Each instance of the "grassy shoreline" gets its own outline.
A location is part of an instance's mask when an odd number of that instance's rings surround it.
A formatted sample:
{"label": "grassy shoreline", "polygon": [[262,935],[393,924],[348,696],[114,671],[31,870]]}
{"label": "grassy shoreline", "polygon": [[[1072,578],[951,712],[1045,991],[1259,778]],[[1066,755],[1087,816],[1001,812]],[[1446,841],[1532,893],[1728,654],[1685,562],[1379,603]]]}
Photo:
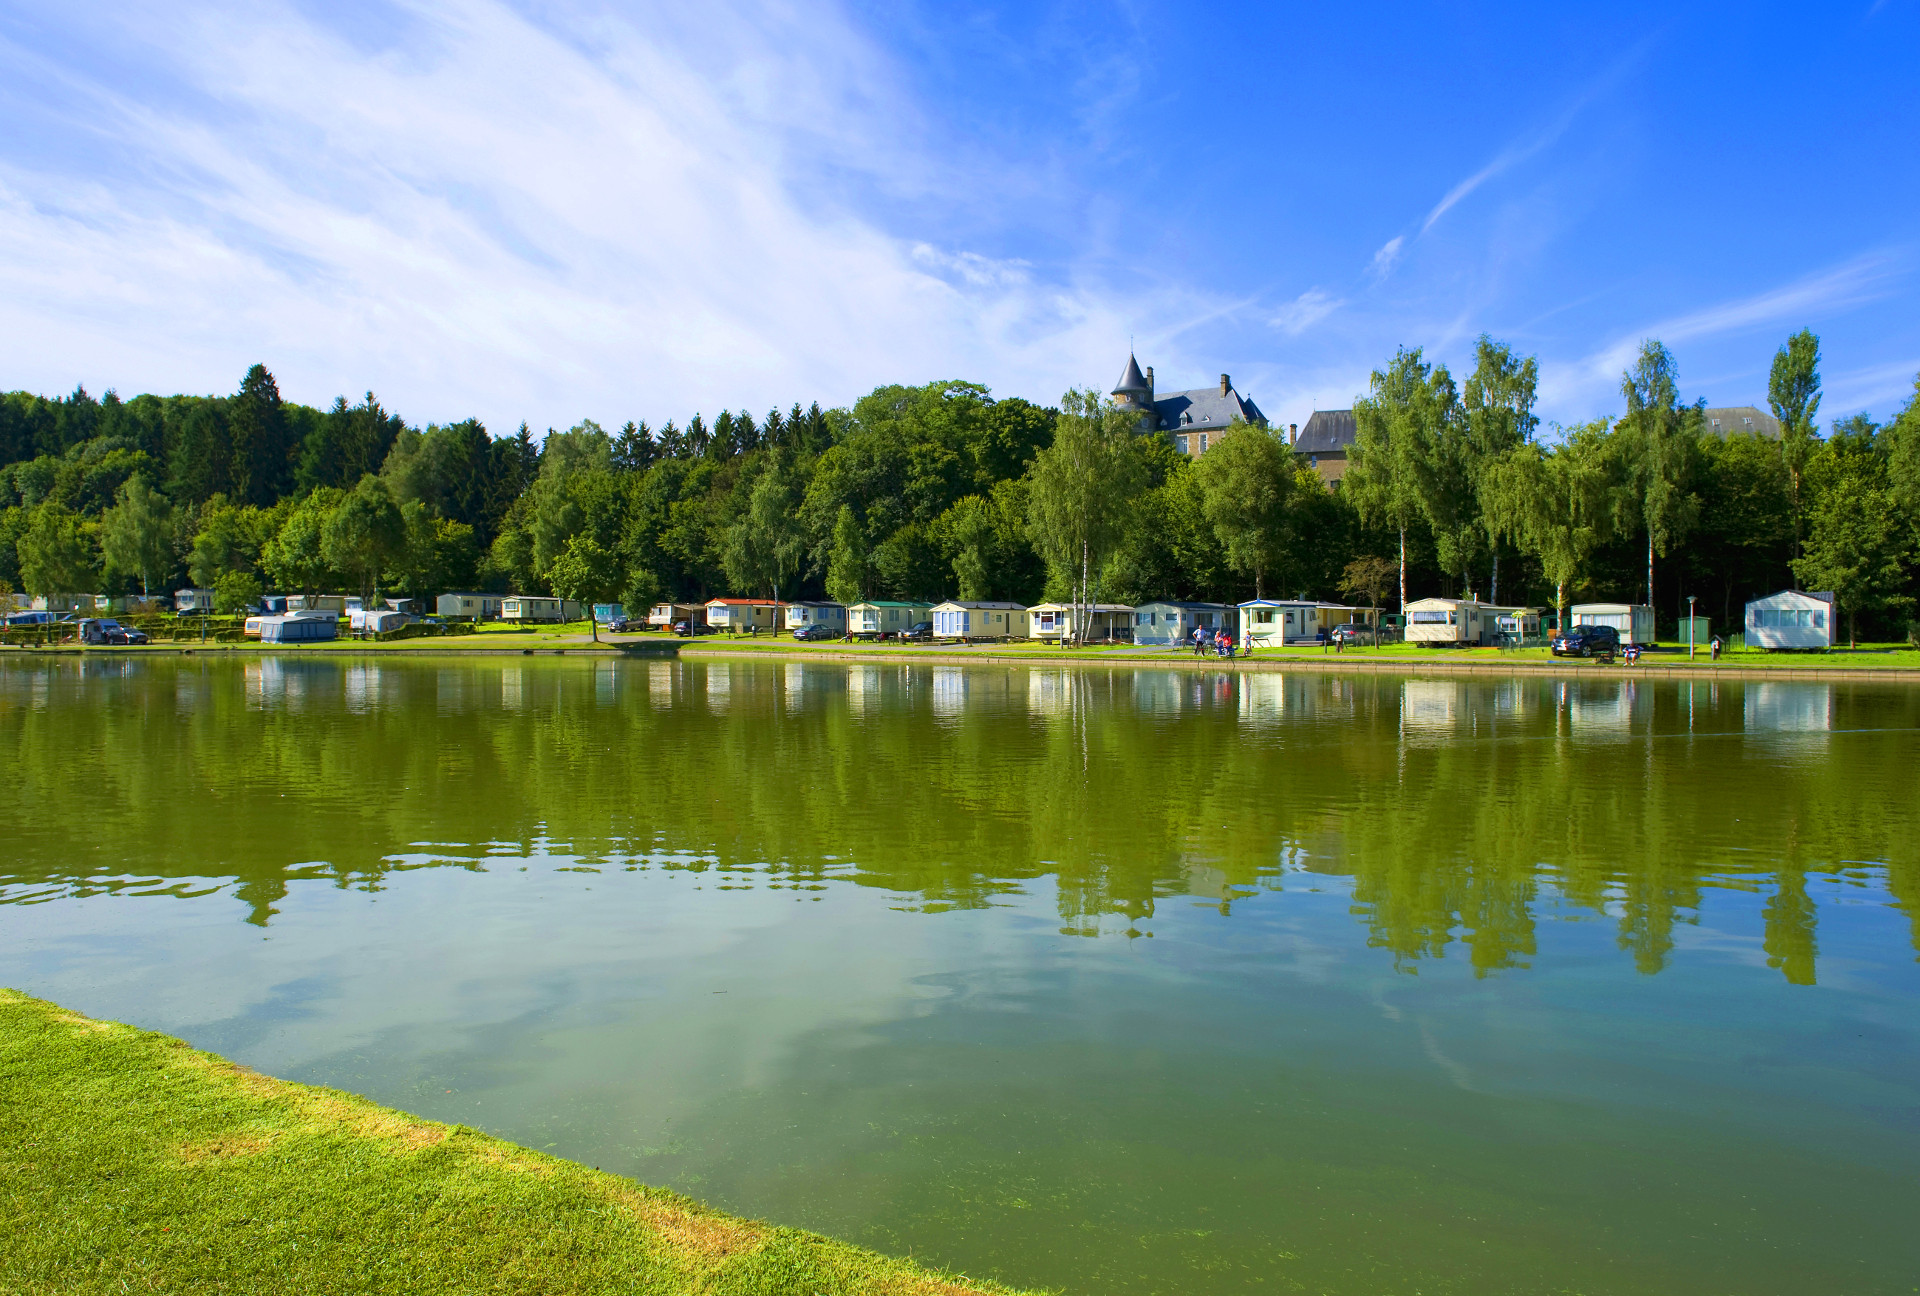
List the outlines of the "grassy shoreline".
{"label": "grassy shoreline", "polygon": [[573,627],[542,627],[535,630],[487,630],[473,635],[417,638],[387,643],[346,640],[291,645],[167,643],[138,647],[15,647],[9,651],[24,655],[233,655],[504,656],[556,654],[686,658],[763,657],[793,660],[1135,666],[1268,671],[1290,669],[1436,674],[1547,673],[1587,676],[1598,670],[1630,676],[1894,680],[1920,682],[1920,650],[1903,644],[1879,644],[1802,654],[1733,649],[1715,663],[1704,651],[1689,661],[1682,646],[1670,645],[1648,654],[1634,667],[1553,658],[1546,649],[1430,649],[1401,644],[1334,652],[1310,645],[1258,650],[1252,658],[1197,658],[1187,649],[1094,645],[1066,650],[1053,643],[1021,642],[970,645],[839,642],[800,643],[785,635],[709,637],[686,641],[651,633],[594,639]]}
{"label": "grassy shoreline", "polygon": [[1012,1289],[956,1277],[798,1230],[727,1216],[682,1196],[505,1142],[474,1130],[416,1118],[353,1095],[265,1077],[164,1035],[85,1017],[15,991],[0,988],[0,1290],[19,1293],[92,1292],[700,1293],[722,1296],[782,1293],[883,1293],[887,1296],[1013,1296]]}

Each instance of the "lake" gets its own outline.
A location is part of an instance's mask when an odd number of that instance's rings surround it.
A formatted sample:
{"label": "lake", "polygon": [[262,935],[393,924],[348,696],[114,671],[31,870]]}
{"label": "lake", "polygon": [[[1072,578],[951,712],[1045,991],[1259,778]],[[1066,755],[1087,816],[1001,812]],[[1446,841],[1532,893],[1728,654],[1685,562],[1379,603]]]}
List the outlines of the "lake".
{"label": "lake", "polygon": [[1619,668],[1563,679],[761,661],[103,656],[0,660],[0,746],[12,791],[0,859],[0,982],[90,1013],[167,1031],[274,1075],[345,1089],[692,1194],[721,1207],[1016,1283],[1086,1293],[1909,1293],[1920,1270],[1920,687],[1631,679]]}

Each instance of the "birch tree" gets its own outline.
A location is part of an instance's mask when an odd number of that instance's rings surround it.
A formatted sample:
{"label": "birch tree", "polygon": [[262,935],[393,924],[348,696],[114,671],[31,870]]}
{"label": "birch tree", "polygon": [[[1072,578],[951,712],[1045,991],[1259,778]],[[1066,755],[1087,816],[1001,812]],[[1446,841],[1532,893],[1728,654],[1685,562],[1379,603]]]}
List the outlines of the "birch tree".
{"label": "birch tree", "polygon": [[1809,328],[1791,336],[1776,353],[1769,372],[1768,402],[1782,429],[1781,453],[1789,474],[1789,485],[1794,531],[1794,556],[1803,555],[1804,515],[1802,500],[1803,478],[1816,436],[1814,418],[1820,404],[1819,341]]}
{"label": "birch tree", "polygon": [[1049,564],[1069,577],[1076,639],[1084,642],[1088,618],[1082,609],[1092,602],[1092,577],[1123,538],[1126,513],[1146,486],[1145,470],[1134,445],[1139,414],[1118,409],[1092,389],[1067,391],[1051,445],[1037,453],[1030,471],[1028,528],[1035,545]]}
{"label": "birch tree", "polygon": [[1423,362],[1420,349],[1400,349],[1388,367],[1371,374],[1369,395],[1355,401],[1356,439],[1342,487],[1367,523],[1391,525],[1398,532],[1398,588],[1402,613],[1406,605],[1407,530],[1423,521],[1435,485],[1434,456],[1437,426],[1444,415],[1452,379],[1436,384],[1433,370]]}
{"label": "birch tree", "polygon": [[1496,517],[1485,487],[1487,472],[1514,448],[1530,442],[1539,421],[1534,413],[1539,368],[1536,357],[1518,358],[1507,345],[1482,334],[1476,344],[1476,367],[1463,388],[1463,410],[1467,440],[1472,455],[1477,517],[1485,535],[1491,559],[1490,601],[1498,604],[1499,548],[1502,521]]}
{"label": "birch tree", "polygon": [[173,510],[166,499],[150,488],[145,476],[134,475],[120,488],[117,504],[102,515],[101,538],[102,555],[107,569],[118,574],[139,577],[143,595],[150,596],[153,583],[165,575],[172,565]]}
{"label": "birch tree", "polygon": [[1562,444],[1550,451],[1531,441],[1514,447],[1488,467],[1483,486],[1499,535],[1539,559],[1545,576],[1555,586],[1555,606],[1560,626],[1567,626],[1567,595],[1596,549],[1611,535],[1614,487],[1606,441],[1606,424],[1602,420],[1570,430]]}
{"label": "birch tree", "polygon": [[1654,603],[1654,570],[1656,553],[1662,557],[1690,530],[1698,515],[1698,500],[1690,488],[1698,460],[1698,414],[1679,408],[1673,358],[1660,341],[1646,340],[1633,367],[1622,375],[1621,388],[1628,412],[1615,431],[1622,436],[1628,490],[1621,499],[1646,536],[1646,604]]}

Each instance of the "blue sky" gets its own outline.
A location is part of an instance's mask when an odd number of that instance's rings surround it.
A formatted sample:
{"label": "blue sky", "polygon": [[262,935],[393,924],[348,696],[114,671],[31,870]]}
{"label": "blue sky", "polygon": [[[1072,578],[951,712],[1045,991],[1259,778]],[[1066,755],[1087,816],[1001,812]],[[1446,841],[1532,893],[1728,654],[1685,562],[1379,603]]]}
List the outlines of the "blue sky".
{"label": "blue sky", "polygon": [[960,377],[1048,403],[1071,385],[1111,386],[1132,344],[1165,389],[1212,383],[1223,370],[1281,423],[1348,404],[1400,344],[1463,369],[1482,330],[1541,358],[1543,416],[1566,423],[1618,411],[1618,374],[1643,336],[1669,343],[1688,399],[1764,404],[1767,363],[1788,332],[1811,325],[1823,338],[1827,417],[1897,409],[1920,370],[1919,0],[1793,5],[1436,5],[805,3],[716,0],[694,5],[327,0],[57,5],[0,4],[0,388],[232,391],[248,363],[265,360],[289,397],[320,404],[370,389],[415,423],[479,416],[496,432],[793,403],[843,404],[881,382]]}

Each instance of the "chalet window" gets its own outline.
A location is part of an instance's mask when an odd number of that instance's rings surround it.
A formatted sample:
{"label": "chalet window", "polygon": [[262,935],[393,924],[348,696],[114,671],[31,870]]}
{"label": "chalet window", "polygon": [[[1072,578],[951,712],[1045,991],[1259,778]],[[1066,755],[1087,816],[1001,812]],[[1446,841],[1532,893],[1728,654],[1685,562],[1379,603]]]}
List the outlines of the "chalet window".
{"label": "chalet window", "polygon": [[1204,453],[1208,447],[1208,434],[1203,433],[1199,435],[1199,452]]}

